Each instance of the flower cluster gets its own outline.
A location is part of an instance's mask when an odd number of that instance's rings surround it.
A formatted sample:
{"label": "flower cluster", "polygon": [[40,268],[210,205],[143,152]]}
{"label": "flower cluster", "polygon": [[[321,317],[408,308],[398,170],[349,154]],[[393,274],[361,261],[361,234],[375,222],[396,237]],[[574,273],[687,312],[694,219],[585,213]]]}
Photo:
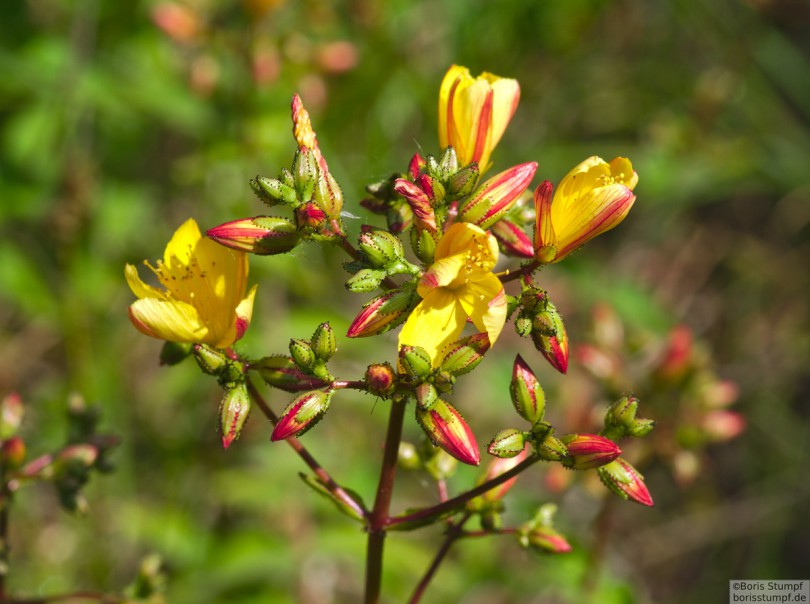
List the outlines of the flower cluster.
{"label": "flower cluster", "polygon": [[[439,87],[439,154],[413,156],[405,170],[367,187],[368,196],[359,204],[385,224],[362,224],[354,242],[342,223],[343,194],[321,152],[309,115],[297,95],[292,102],[292,123],[296,149],[291,165],[273,178],[258,175],[249,182],[259,201],[287,215],[260,215],[236,219],[214,227],[203,236],[192,218],[179,228],[167,246],[163,260],[149,266],[163,289],[144,283],[133,266],[126,265],[126,279],[138,300],[130,306],[129,316],[138,331],[167,341],[161,360],[170,365],[192,355],[205,373],[215,376],[224,392],[220,415],[223,446],[229,447],[241,432],[251,408],[257,407],[275,424],[270,440],[290,442],[312,468],[313,460],[297,439],[317,425],[345,390],[361,390],[389,403],[391,416],[381,481],[393,480],[391,465],[397,454],[404,410],[409,406],[431,446],[399,448],[405,467],[426,469],[441,485],[456,461],[478,466],[481,457],[475,433],[459,409],[470,404],[454,400],[455,382],[475,370],[494,346],[510,318],[519,336],[528,337],[551,366],[564,375],[569,367],[569,340],[562,317],[547,291],[535,285],[534,274],[545,265],[558,263],[598,235],[618,225],[632,208],[638,177],[629,159],[589,157],[575,167],[555,187],[547,180],[530,190],[539,163],[531,161],[509,167],[483,179],[494,163],[493,154],[517,108],[521,88],[516,81],[486,73],[474,78],[466,68],[452,65]],[[645,436],[652,428],[652,422],[635,418],[637,403],[620,399],[609,411],[602,430],[559,434],[545,416],[546,398],[537,376],[520,354],[514,361],[509,395],[516,412],[529,426],[498,430],[486,449],[493,458],[477,486],[458,498],[457,506],[399,518],[386,515],[391,486],[382,484],[373,511],[321,470],[305,480],[352,518],[365,523],[371,544],[393,524],[414,528],[451,512],[463,513],[457,530],[474,514],[488,531],[500,531],[502,500],[518,473],[539,460],[583,473],[594,469],[607,487],[622,497],[650,506],[653,502],[640,474],[621,455],[617,439]],[[256,286],[247,290],[248,255],[283,255],[305,241],[337,246],[348,252],[346,290],[374,296],[359,307],[345,336],[352,338],[377,336],[401,326],[391,362],[375,362],[360,379],[338,379],[329,364],[339,345],[330,323],[320,323],[310,338],[292,338],[288,351],[252,359],[231,348],[250,325]],[[553,509],[543,505],[533,519],[510,531],[522,546],[555,553],[570,551],[570,544],[552,526]],[[278,416],[265,404],[249,376],[258,373],[269,386],[296,394]],[[498,263],[508,257],[521,259],[521,264],[497,272]]]}

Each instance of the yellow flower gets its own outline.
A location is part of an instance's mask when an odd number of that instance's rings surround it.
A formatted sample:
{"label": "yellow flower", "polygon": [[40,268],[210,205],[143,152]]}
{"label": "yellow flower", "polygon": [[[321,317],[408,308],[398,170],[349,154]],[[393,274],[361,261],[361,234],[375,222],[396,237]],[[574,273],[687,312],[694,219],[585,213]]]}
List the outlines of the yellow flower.
{"label": "yellow flower", "polygon": [[243,335],[251,320],[256,285],[247,292],[248,260],[245,253],[226,248],[202,236],[195,220],[189,219],[175,232],[164,253],[164,259],[157,262],[157,268],[145,262],[155,274],[165,290],[148,285],[141,280],[135,266],[127,264],[125,274],[129,287],[139,299],[129,307],[129,316],[136,329],[149,336],[175,342],[208,344],[218,348],[228,347]]}
{"label": "yellow flower", "polygon": [[489,168],[491,153],[500,140],[517,107],[520,94],[519,83],[513,79],[503,78],[484,72],[474,79],[467,68],[453,65],[446,74],[441,85],[439,101],[439,140],[442,148],[453,145],[461,166],[477,161],[482,173]]}
{"label": "yellow flower", "polygon": [[585,160],[568,173],[562,180],[552,198],[552,185],[547,181],[538,186],[534,195],[536,211],[535,246],[536,258],[543,263],[557,262],[596,236],[618,225],[625,217],[636,199],[632,191],[638,181],[638,176],[628,159],[620,157],[614,159],[609,163],[595,156]]}
{"label": "yellow flower", "polygon": [[469,316],[478,331],[487,333],[490,343],[494,343],[501,331],[505,321],[507,308],[503,286],[497,277],[491,272],[498,260],[498,246],[494,237],[471,223],[454,223],[444,234],[436,246],[435,261],[421,278],[417,291],[423,299],[408,318],[399,336],[399,346],[420,346],[427,351],[435,366],[440,360],[440,354],[445,346],[459,337]]}

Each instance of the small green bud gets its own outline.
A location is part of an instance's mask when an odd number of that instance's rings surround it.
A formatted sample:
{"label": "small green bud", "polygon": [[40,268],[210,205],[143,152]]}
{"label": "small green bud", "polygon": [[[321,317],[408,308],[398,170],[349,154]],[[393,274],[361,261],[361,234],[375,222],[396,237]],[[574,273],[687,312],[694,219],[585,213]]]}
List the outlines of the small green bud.
{"label": "small green bud", "polygon": [[432,363],[429,354],[422,348],[418,346],[403,346],[399,352],[399,360],[402,371],[407,375],[422,380],[426,379],[432,372]]}
{"label": "small green bud", "polygon": [[329,360],[334,354],[336,350],[336,338],[333,330],[328,322],[324,322],[317,327],[311,341],[311,347],[316,357],[324,362]]}
{"label": "small green bud", "polygon": [[449,180],[447,190],[448,194],[457,198],[461,198],[469,196],[475,189],[478,183],[480,171],[477,163],[471,163],[455,173]]}
{"label": "small green bud", "polygon": [[251,369],[257,369],[266,383],[276,388],[289,392],[309,391],[326,386],[325,382],[302,372],[291,357],[281,355],[265,357],[255,362],[251,362]]}
{"label": "small green bud", "polygon": [[458,162],[456,152],[452,146],[448,146],[441,155],[438,171],[441,181],[445,181],[458,171]]}
{"label": "small green bud", "polygon": [[440,393],[448,393],[452,391],[456,380],[455,376],[449,372],[444,370],[439,370],[434,376],[433,384],[434,384]]}
{"label": "small green bud", "polygon": [[415,225],[410,231],[411,235],[411,246],[414,253],[424,264],[428,265],[433,263],[437,241],[437,234],[433,233],[428,229],[419,227]]}
{"label": "small green bud", "polygon": [[309,369],[314,365],[316,357],[310,343],[305,340],[294,338],[290,340],[289,349],[294,362],[302,369]]}
{"label": "small green bud", "polygon": [[423,171],[430,175],[434,177],[440,177],[441,169],[439,163],[434,156],[428,155],[425,161]]}
{"label": "small green bud", "polygon": [[370,365],[367,369],[365,376],[365,382],[370,393],[380,396],[387,396],[393,392],[396,375],[391,365],[387,363]]}
{"label": "small green bud", "polygon": [[259,199],[269,206],[281,204],[288,205],[296,205],[298,201],[296,190],[291,186],[284,184],[280,180],[257,176],[250,181],[250,186]]}
{"label": "small green bud", "polygon": [[328,408],[334,391],[330,389],[326,391],[319,390],[301,394],[288,405],[283,412],[271,435],[271,441],[283,440],[293,436],[300,436],[313,427],[322,419]]}
{"label": "small green bud", "polygon": [[215,376],[219,376],[222,372],[228,363],[228,358],[223,352],[212,347],[206,344],[194,344],[192,348],[195,360],[204,373]]}
{"label": "small green bud", "polygon": [[295,188],[295,179],[292,173],[286,168],[282,168],[280,172],[278,180],[284,185],[290,188]]}
{"label": "small green bud", "polygon": [[532,328],[532,319],[529,317],[520,315],[516,318],[515,323],[515,329],[518,335],[522,337],[527,337],[530,335]]}
{"label": "small green bud", "polygon": [[394,235],[386,230],[374,228],[365,224],[358,239],[358,246],[366,259],[372,267],[377,268],[387,267],[404,258],[404,250],[401,241]]}
{"label": "small green bud", "polygon": [[438,394],[434,385],[426,382],[417,386],[414,391],[419,408],[427,410],[438,400]]}
{"label": "small green bud", "polygon": [[387,275],[386,271],[379,269],[372,269],[366,268],[360,270],[354,275],[346,281],[345,285],[346,289],[354,293],[369,292],[378,288]]}
{"label": "small green bud", "polygon": [[318,173],[317,162],[311,150],[306,147],[299,147],[294,156],[292,167],[292,173],[294,180],[294,187],[300,200],[304,202],[311,200],[315,189]]}
{"label": "small green bud", "polygon": [[517,456],[524,450],[527,438],[526,434],[516,429],[509,428],[502,430],[493,437],[489,444],[487,449],[490,455],[500,458],[511,458]]}
{"label": "small green bud", "polygon": [[490,508],[480,514],[480,522],[483,529],[487,531],[498,531],[503,528],[503,523],[501,514],[494,509]]}

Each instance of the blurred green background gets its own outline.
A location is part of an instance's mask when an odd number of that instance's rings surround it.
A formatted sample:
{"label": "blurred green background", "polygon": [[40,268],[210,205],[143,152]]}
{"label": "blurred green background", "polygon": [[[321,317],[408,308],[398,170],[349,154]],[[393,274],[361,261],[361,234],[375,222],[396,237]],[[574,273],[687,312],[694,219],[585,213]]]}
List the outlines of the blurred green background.
{"label": "blurred green background", "polygon": [[[568,323],[572,346],[585,339],[591,306],[605,300],[632,326],[661,338],[676,324],[685,323],[713,354],[718,376],[738,382],[748,430],[736,440],[704,450],[700,473],[690,486],[677,482],[663,463],[644,469],[656,508],[619,504],[597,587],[584,588],[599,499],[578,486],[561,496],[546,489],[536,467],[516,487],[513,508],[527,515],[538,500],[561,503],[558,525],[576,548],[568,557],[538,557],[505,538],[470,540],[453,549],[424,602],[725,602],[729,579],[810,578],[810,488],[807,480],[810,383],[810,6],[805,0],[623,1],[389,1],[188,0],[177,4],[91,0],[22,0],[5,4],[0,22],[0,395],[17,390],[29,406],[24,433],[31,457],[63,442],[66,400],[72,391],[103,407],[105,429],[121,436],[116,473],[93,480],[87,491],[89,516],[69,516],[45,486],[22,489],[13,509],[11,590],[32,596],[84,588],[115,591],[130,580],[144,554],[161,553],[169,573],[169,603],[357,602],[362,580],[365,534],[298,481],[299,461],[284,444],[269,444],[269,424],[257,413],[231,450],[222,451],[215,428],[220,390],[190,362],[173,368],[158,367],[159,342],[137,334],[125,315],[132,297],[123,279],[123,264],[157,258],[178,224],[193,215],[203,228],[264,211],[246,184],[256,173],[274,177],[292,158],[288,101],[298,91],[309,109],[323,150],[345,193],[350,231],[375,218],[357,205],[365,184],[404,169],[415,150],[437,154],[436,96],[444,71],[453,62],[520,80],[521,106],[494,156],[495,171],[522,161],[539,161],[538,177],[556,181],[587,155],[630,157],[640,175],[637,204],[623,225],[541,276]],[[260,283],[253,325],[239,347],[253,356],[284,351],[290,337],[306,337],[327,318],[341,335],[365,298],[344,292],[340,255],[307,246],[288,257],[252,259],[250,281]],[[337,477],[372,501],[387,410],[369,396],[339,396],[326,421],[303,440]],[[530,344],[510,333],[457,400],[483,444],[497,429],[516,424],[506,391],[514,350],[531,360],[562,417],[564,379],[544,364]],[[402,602],[436,550],[439,529],[389,537],[384,585],[389,602]],[[356,380],[369,362],[392,358],[394,335],[370,341],[339,341],[340,376]],[[422,476],[403,475],[395,493],[395,509],[434,501],[434,489]],[[291,397],[270,392],[272,406],[280,410]],[[450,487],[459,490],[476,474],[464,471]]]}

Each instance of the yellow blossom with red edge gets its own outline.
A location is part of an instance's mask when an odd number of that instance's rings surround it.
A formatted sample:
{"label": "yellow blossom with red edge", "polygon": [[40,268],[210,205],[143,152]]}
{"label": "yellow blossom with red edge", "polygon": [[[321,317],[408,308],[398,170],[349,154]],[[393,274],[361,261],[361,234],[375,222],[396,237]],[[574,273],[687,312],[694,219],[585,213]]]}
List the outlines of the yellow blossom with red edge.
{"label": "yellow blossom with red edge", "polygon": [[596,236],[618,225],[626,216],[635,201],[635,196],[632,192],[638,181],[638,176],[627,158],[617,157],[609,163],[598,157],[593,156],[580,163],[563,178],[552,198],[552,185],[547,181],[538,186],[534,195],[536,211],[535,240],[535,257],[542,263],[558,262]]}
{"label": "yellow blossom with red edge", "polygon": [[129,308],[129,316],[136,329],[149,336],[179,343],[203,343],[219,348],[227,348],[243,335],[251,320],[256,286],[247,291],[248,259],[245,253],[224,247],[201,235],[198,225],[192,218],[179,227],[166,247],[163,260],[157,260],[157,267],[145,262],[155,274],[163,289],[147,284],[140,278],[134,265],[126,264],[125,275],[132,292],[139,298]]}
{"label": "yellow blossom with red edge", "polygon": [[454,223],[444,234],[437,244],[433,263],[423,275],[416,290],[423,299],[409,316],[399,336],[399,346],[420,346],[427,351],[435,366],[440,360],[440,354],[445,346],[459,337],[469,317],[479,331],[487,334],[491,344],[495,342],[503,327],[506,318],[507,306],[503,285],[492,272],[498,258],[498,246],[494,236],[471,223]]}
{"label": "yellow blossom with red edge", "polygon": [[520,88],[517,80],[501,77],[485,72],[474,78],[466,67],[452,65],[446,74],[441,84],[439,100],[439,138],[441,147],[453,146],[461,166],[477,161],[482,173],[489,168],[491,154],[501,138],[518,105],[520,94]]}

